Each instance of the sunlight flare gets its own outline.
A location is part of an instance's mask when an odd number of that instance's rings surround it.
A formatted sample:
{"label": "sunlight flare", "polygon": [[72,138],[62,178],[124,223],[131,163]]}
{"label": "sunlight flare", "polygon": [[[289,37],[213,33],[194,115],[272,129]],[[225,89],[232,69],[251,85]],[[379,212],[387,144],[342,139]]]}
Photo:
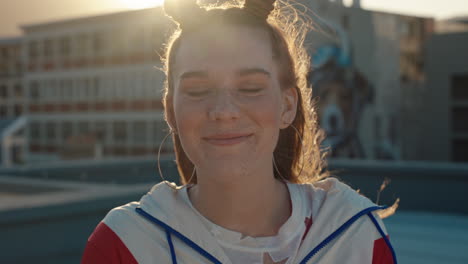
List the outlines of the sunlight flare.
{"label": "sunlight flare", "polygon": [[153,7],[160,6],[164,3],[164,0],[119,0],[123,6],[124,5],[126,8],[133,9],[140,9]]}

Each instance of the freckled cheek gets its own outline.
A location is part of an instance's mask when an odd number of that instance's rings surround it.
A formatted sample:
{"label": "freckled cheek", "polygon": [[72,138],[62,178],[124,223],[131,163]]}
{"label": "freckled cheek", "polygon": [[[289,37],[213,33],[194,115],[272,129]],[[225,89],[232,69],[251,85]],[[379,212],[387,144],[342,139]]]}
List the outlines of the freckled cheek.
{"label": "freckled cheek", "polygon": [[280,111],[277,106],[278,105],[274,100],[270,101],[269,100],[265,102],[260,102],[253,104],[249,112],[253,115],[253,117],[257,122],[261,126],[267,128],[279,128],[280,122]]}
{"label": "freckled cheek", "polygon": [[199,110],[193,108],[186,104],[186,105],[181,107],[175,106],[175,120],[177,125],[178,131],[181,136],[193,136],[197,133],[198,129],[201,125],[201,114]]}

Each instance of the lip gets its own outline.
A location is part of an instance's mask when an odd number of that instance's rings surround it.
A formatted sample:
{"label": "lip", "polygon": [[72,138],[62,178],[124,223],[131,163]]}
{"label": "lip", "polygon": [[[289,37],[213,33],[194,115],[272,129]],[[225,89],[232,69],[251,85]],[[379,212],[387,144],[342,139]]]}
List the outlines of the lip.
{"label": "lip", "polygon": [[203,141],[204,140],[211,144],[219,146],[226,146],[238,144],[243,142],[249,139],[253,134],[249,133],[238,133],[232,134],[234,133],[230,133],[228,134],[217,134],[206,137],[203,137]]}

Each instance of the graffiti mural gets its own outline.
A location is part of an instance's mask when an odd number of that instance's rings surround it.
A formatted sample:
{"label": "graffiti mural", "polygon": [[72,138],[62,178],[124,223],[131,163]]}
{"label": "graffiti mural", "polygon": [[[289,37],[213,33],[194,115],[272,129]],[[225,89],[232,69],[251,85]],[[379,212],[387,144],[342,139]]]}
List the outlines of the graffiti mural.
{"label": "graffiti mural", "polygon": [[322,46],[316,50],[312,57],[314,69],[309,73],[308,80],[313,90],[313,96],[317,99],[316,104],[320,124],[327,134],[327,138],[324,142],[325,146],[331,148],[331,157],[365,158],[365,154],[358,135],[357,131],[362,112],[366,105],[372,101],[373,95],[373,88],[367,79],[363,74],[353,67],[350,52],[351,48],[345,32],[339,26],[328,22],[329,26],[335,29],[342,45],[330,44]]}
{"label": "graffiti mural", "polygon": [[339,65],[335,60],[331,59],[319,68],[311,72],[309,76],[309,80],[312,85],[314,96],[318,98],[317,105],[320,124],[327,134],[327,138],[324,143],[332,149],[331,156],[336,157],[363,158],[365,157],[357,132],[360,117],[365,105],[372,101],[373,94],[373,90],[371,86],[364,76],[358,71],[350,67],[344,67]]}

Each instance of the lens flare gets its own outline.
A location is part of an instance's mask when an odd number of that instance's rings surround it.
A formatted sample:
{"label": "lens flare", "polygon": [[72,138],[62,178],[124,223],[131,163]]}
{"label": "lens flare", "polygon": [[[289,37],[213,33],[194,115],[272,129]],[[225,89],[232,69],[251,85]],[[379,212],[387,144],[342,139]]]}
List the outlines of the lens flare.
{"label": "lens flare", "polygon": [[122,5],[127,8],[132,9],[140,9],[153,7],[160,6],[164,3],[164,0],[119,0]]}

